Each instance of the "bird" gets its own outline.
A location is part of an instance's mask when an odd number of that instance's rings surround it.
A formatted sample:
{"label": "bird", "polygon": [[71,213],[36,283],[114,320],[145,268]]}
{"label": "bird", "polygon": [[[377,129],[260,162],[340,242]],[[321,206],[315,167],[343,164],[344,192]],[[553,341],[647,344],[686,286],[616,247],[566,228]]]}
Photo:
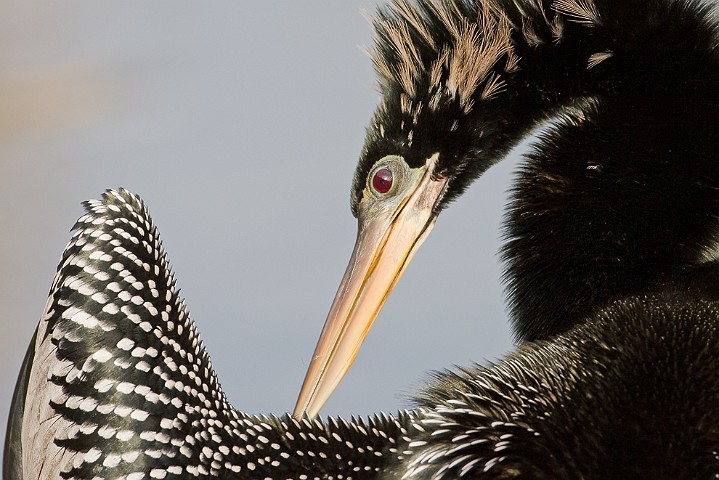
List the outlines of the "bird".
{"label": "bird", "polygon": [[[88,202],[61,259],[43,315],[21,367],[9,417],[3,469],[4,479],[178,478],[395,479],[698,479],[719,477],[719,164],[719,86],[718,23],[711,4],[685,0],[392,0],[374,14],[375,45],[370,51],[381,95],[351,184],[350,203],[358,222],[357,242],[311,360],[294,412],[277,416],[253,415],[234,408],[224,394],[182,298],[147,206],[135,194],[120,188]],[[529,134],[536,137],[515,174],[505,223],[503,255],[509,316],[517,338],[517,349],[499,361],[436,372],[417,395],[413,409],[361,418],[317,418],[320,409],[349,368],[385,301],[444,209]]]}

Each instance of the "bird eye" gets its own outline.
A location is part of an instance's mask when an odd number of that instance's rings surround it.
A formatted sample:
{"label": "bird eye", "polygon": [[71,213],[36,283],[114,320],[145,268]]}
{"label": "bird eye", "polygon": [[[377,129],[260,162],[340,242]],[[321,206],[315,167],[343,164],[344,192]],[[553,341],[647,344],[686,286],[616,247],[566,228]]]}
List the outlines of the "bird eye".
{"label": "bird eye", "polygon": [[391,188],[393,184],[393,175],[391,170],[387,168],[381,168],[375,172],[372,178],[372,186],[377,193],[383,194],[388,192]]}

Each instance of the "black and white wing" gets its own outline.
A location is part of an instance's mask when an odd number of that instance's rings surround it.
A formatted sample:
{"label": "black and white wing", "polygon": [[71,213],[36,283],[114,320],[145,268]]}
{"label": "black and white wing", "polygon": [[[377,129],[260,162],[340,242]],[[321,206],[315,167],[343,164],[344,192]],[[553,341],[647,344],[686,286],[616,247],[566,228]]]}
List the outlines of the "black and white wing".
{"label": "black and white wing", "polygon": [[381,415],[367,420],[296,421],[288,417],[251,416],[232,408],[219,384],[209,358],[177,289],[157,231],[142,200],[126,190],[106,191],[101,200],[85,202],[86,214],[78,220],[71,240],[64,252],[43,314],[25,359],[13,400],[5,449],[4,479],[8,480],[121,478],[130,480],[184,478],[373,478],[384,469],[388,459],[398,457],[397,445],[407,434],[410,413],[393,417]]}

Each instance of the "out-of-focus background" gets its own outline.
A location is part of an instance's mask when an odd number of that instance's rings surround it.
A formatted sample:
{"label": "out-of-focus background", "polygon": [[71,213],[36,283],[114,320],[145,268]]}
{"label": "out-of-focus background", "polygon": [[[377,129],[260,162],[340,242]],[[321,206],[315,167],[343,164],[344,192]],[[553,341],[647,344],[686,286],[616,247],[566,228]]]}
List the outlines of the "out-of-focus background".
{"label": "out-of-focus background", "polygon": [[[255,413],[281,413],[291,410],[324,319],[353,246],[356,223],[349,210],[349,187],[367,124],[377,100],[371,63],[360,47],[372,44],[370,26],[360,11],[374,11],[373,0],[345,1],[262,2],[162,0],[27,2],[12,0],[0,3],[0,385],[0,431],[4,431],[12,391],[21,360],[44,305],[55,268],[84,199],[95,198],[106,188],[124,186],[141,195],[150,207],[183,292],[225,390],[236,408]],[[431,370],[495,358],[512,348],[500,283],[501,267],[497,256],[501,212],[513,162],[504,162],[487,173],[469,192],[444,213],[387,304],[348,376],[323,411],[323,415],[361,415],[409,406],[408,397]]]}

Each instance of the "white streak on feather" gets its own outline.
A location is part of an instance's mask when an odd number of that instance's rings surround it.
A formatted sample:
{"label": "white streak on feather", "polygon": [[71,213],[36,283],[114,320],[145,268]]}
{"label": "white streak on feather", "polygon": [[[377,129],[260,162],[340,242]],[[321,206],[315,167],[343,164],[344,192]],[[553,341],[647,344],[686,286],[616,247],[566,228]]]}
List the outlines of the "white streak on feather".
{"label": "white streak on feather", "polygon": [[571,21],[587,26],[592,26],[601,25],[601,20],[599,12],[593,0],[556,0],[553,5],[553,9],[566,16]]}

